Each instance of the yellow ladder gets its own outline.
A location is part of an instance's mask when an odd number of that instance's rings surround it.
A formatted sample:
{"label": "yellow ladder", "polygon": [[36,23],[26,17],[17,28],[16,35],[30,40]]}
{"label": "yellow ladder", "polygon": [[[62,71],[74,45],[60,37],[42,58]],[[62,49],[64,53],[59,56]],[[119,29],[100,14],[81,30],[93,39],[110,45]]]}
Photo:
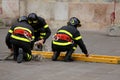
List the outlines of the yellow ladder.
{"label": "yellow ladder", "polygon": [[[72,56],[73,59],[77,61],[81,61],[92,62],[105,63],[118,64],[120,63],[120,56],[112,56],[104,55],[100,55],[90,54],[90,56],[89,57],[85,57],[85,55],[83,54],[77,53],[73,53]],[[32,51],[32,54],[35,55],[41,55],[48,59],[51,59],[53,54],[53,52],[41,51]],[[63,51],[58,58],[60,60],[64,59],[65,54]]]}

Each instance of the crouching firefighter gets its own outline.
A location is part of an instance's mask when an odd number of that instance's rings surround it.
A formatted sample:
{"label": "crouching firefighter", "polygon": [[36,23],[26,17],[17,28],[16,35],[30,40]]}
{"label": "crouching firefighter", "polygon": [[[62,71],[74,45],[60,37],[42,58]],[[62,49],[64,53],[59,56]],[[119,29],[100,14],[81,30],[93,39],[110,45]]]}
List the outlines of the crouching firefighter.
{"label": "crouching firefighter", "polygon": [[27,17],[25,16],[21,16],[23,17],[20,17],[18,22],[13,25],[12,25],[7,34],[6,39],[6,44],[11,51],[13,51],[13,55],[14,55],[13,59],[19,63],[20,63],[24,60],[26,61],[30,61],[32,59],[31,48],[31,43],[34,39],[34,31],[32,27],[27,23]]}
{"label": "crouching firefighter", "polygon": [[51,31],[49,27],[44,18],[43,18],[39,16],[35,13],[30,13],[28,16],[28,23],[32,26],[34,30],[35,40],[34,40],[36,47],[37,45],[36,49],[42,51],[43,51],[43,46],[48,38],[50,37],[51,33]]}
{"label": "crouching firefighter", "polygon": [[70,18],[70,19],[67,24],[67,26],[64,26],[59,29],[58,30],[56,34],[54,35],[54,39],[52,41],[52,50],[54,53],[52,57],[52,60],[55,61],[56,61],[58,57],[60,54],[60,52],[62,52],[66,51],[66,54],[64,60],[66,62],[74,61],[73,60],[71,57],[72,53],[74,52],[77,47],[77,44],[81,49],[82,51],[85,55],[87,57],[89,56],[88,52],[84,43],[82,39],[82,35],[81,37],[79,30],[78,32],[77,27],[80,27],[81,25],[79,19],[75,17],[74,17]]}

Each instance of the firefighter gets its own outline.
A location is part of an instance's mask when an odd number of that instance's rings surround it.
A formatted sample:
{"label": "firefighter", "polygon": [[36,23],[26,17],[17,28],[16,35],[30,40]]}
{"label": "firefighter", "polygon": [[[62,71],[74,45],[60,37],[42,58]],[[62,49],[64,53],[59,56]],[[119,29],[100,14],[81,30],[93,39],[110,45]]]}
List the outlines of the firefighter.
{"label": "firefighter", "polygon": [[54,39],[52,41],[52,50],[54,53],[52,57],[52,60],[55,61],[56,61],[58,57],[60,54],[60,52],[62,52],[66,51],[66,54],[64,60],[66,62],[74,61],[73,60],[71,57],[72,53],[74,52],[77,47],[77,44],[81,49],[82,51],[85,55],[87,57],[89,56],[88,52],[84,43],[82,39],[82,35],[81,37],[79,30],[78,32],[77,27],[80,27],[81,26],[80,21],[79,19],[75,17],[71,17],[67,24],[67,26],[64,26],[57,30],[57,32],[54,36]]}
{"label": "firefighter", "polygon": [[20,63],[24,60],[26,61],[30,61],[32,59],[31,48],[31,43],[34,39],[34,32],[33,28],[29,25],[27,21],[27,17],[25,16],[21,16],[17,22],[11,26],[11,27],[8,32],[6,36],[6,44],[11,51],[11,53],[12,51],[14,56],[13,59],[19,63]]}
{"label": "firefighter", "polygon": [[42,51],[43,45],[45,42],[48,37],[49,39],[50,34],[51,36],[51,31],[49,27],[44,18],[43,18],[39,16],[38,17],[36,13],[30,13],[28,16],[28,23],[33,27],[35,36],[35,45],[37,45],[37,48],[41,51]]}

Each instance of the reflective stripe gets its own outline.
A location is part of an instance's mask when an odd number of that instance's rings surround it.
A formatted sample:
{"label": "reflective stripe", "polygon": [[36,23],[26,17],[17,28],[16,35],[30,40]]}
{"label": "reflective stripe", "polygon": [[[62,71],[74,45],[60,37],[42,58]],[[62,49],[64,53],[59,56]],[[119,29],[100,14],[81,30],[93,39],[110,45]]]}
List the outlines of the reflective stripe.
{"label": "reflective stripe", "polygon": [[74,39],[77,40],[78,40],[82,38],[82,36],[79,36]]}
{"label": "reflective stripe", "polygon": [[53,44],[60,45],[60,46],[64,46],[72,44],[71,42],[67,42],[63,43],[53,41]]}
{"label": "reflective stripe", "polygon": [[42,40],[46,34],[47,33],[40,33],[41,36],[40,37]]}
{"label": "reflective stripe", "polygon": [[30,40],[25,38],[23,38],[13,35],[11,35],[12,38],[23,41],[28,42],[30,42]]}
{"label": "reflective stripe", "polygon": [[30,60],[31,60],[32,56],[31,55],[27,53],[27,59]]}
{"label": "reflective stripe", "polygon": [[63,32],[67,34],[72,38],[73,36],[71,33],[65,30],[60,30],[57,32]]}
{"label": "reflective stripe", "polygon": [[33,22],[33,23],[37,23],[39,21],[36,20],[34,21]]}
{"label": "reflective stripe", "polygon": [[74,19],[72,19],[71,22],[73,25],[75,23]]}
{"label": "reflective stripe", "polygon": [[34,37],[36,36],[32,36],[32,39],[36,38]]}
{"label": "reflective stripe", "polygon": [[40,35],[46,35],[46,33],[40,33]]}
{"label": "reflective stripe", "polygon": [[74,50],[78,49],[76,48],[78,47],[73,47]]}
{"label": "reflective stripe", "polygon": [[29,29],[21,27],[19,27],[19,26],[14,29],[14,30],[18,29],[22,29],[28,31],[30,33],[32,33]]}
{"label": "reflective stripe", "polygon": [[45,37],[41,36],[40,35],[40,39],[43,39]]}
{"label": "reflective stripe", "polygon": [[28,19],[28,23],[31,24],[33,22],[29,20]]}
{"label": "reflective stripe", "polygon": [[47,23],[44,27],[45,28],[49,27],[48,26]]}
{"label": "reflective stripe", "polygon": [[13,33],[13,30],[10,30],[7,32],[12,33]]}

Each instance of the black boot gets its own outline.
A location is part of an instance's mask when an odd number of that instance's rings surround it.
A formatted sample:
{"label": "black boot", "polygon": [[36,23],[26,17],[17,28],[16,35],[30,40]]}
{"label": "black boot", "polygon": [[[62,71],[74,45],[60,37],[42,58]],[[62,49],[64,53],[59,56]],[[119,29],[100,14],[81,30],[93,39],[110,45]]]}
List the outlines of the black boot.
{"label": "black boot", "polygon": [[53,56],[52,57],[52,61],[56,61],[58,57],[60,54],[60,52],[54,52]]}
{"label": "black boot", "polygon": [[66,62],[70,62],[74,61],[71,57],[71,56],[73,52],[74,51],[68,51],[65,56],[64,61]]}
{"label": "black boot", "polygon": [[19,48],[19,53],[17,57],[17,62],[20,63],[23,61],[23,49]]}
{"label": "black boot", "polygon": [[17,61],[15,60],[17,60],[17,55],[18,57],[17,53],[14,53],[13,60]]}

